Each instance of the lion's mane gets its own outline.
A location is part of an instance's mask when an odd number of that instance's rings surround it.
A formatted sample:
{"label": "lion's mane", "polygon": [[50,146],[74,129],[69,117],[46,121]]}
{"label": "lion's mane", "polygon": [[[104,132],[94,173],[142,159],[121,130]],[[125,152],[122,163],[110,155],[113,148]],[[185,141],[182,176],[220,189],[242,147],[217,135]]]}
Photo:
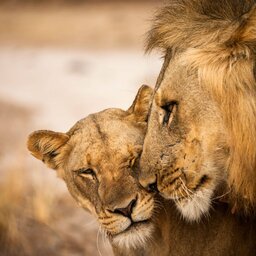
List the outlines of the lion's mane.
{"label": "lion's mane", "polygon": [[219,105],[222,117],[229,135],[230,155],[227,181],[231,190],[230,201],[236,210],[242,209],[247,213],[256,212],[256,88],[255,80],[256,72],[255,64],[256,60],[256,0],[171,0],[169,6],[165,7],[157,14],[153,26],[148,35],[147,50],[159,48],[174,52],[182,51],[185,55],[184,60],[189,68],[197,70],[200,83],[210,92]]}

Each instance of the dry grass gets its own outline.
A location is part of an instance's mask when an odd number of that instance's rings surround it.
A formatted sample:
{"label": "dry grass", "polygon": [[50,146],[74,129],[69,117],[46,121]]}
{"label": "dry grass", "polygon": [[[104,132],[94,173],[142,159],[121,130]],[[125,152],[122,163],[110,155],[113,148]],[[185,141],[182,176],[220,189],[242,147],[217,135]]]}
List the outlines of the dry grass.
{"label": "dry grass", "polygon": [[77,207],[67,193],[58,194],[54,192],[56,187],[53,183],[50,185],[43,181],[40,186],[38,181],[42,179],[33,180],[24,170],[15,168],[8,173],[0,185],[0,256],[37,255],[43,256],[48,255],[97,255],[99,250],[105,255],[112,255],[111,250],[109,245],[104,243],[101,236],[97,242],[97,224],[93,221],[87,218],[90,216]]}
{"label": "dry grass", "polygon": [[[28,161],[24,141],[28,133],[29,121],[29,116],[31,112],[13,104],[0,101],[1,144],[0,161],[0,256],[23,256],[68,255],[98,255],[98,249],[105,255],[111,255],[111,250],[109,245],[104,244],[101,237],[98,246],[97,235],[98,228],[97,224],[88,213],[78,207],[66,190],[63,182],[54,175],[54,171],[46,170],[46,168],[38,169],[34,162]],[[16,127],[16,135],[14,131]]]}
{"label": "dry grass", "polygon": [[107,255],[111,255],[111,250],[109,246],[103,243],[102,236],[97,242],[97,225],[84,210],[78,208],[66,192],[62,193],[56,193],[55,188],[57,180],[53,183],[49,182],[49,178],[43,178],[39,171],[37,177],[33,179],[26,170],[17,168],[8,170],[7,176],[6,174],[0,185],[0,256],[41,255],[98,255],[98,250]]}
{"label": "dry grass", "polygon": [[[33,255],[36,241],[36,236],[41,230],[43,226],[49,222],[51,214],[52,204],[51,206],[52,201],[47,198],[44,191],[31,185],[26,184],[27,177],[24,176],[25,172],[16,168],[15,170],[9,170],[9,172],[5,178],[1,183],[0,192],[0,235],[1,239],[0,241],[2,254],[7,255]],[[33,227],[29,232],[24,233],[25,228],[32,223]],[[30,239],[33,235],[34,239],[32,244]]]}

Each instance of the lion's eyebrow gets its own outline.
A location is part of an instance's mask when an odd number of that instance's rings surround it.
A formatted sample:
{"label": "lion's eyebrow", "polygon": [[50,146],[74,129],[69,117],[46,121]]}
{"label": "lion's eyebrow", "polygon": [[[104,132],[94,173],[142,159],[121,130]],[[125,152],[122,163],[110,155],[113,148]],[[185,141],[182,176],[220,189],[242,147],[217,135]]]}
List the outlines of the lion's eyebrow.
{"label": "lion's eyebrow", "polygon": [[176,100],[175,98],[170,96],[169,94],[164,92],[164,94],[162,91],[158,91],[160,92],[156,93],[155,100],[156,105],[160,107],[164,106],[170,103],[171,102],[177,102],[177,98]]}
{"label": "lion's eyebrow", "polygon": [[155,95],[155,102],[157,106],[161,106],[162,104],[162,97],[161,93],[162,95],[161,91],[158,91]]}

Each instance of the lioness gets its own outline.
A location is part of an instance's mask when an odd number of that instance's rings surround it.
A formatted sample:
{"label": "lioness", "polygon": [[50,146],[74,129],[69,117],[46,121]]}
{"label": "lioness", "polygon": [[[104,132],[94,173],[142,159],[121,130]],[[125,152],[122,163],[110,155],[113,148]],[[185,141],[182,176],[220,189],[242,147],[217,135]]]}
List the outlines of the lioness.
{"label": "lioness", "polygon": [[159,12],[149,33],[148,44],[148,50],[158,47],[166,50],[165,61],[157,83],[141,160],[141,172],[140,183],[146,187],[155,183],[162,196],[175,201],[178,208],[186,219],[190,221],[199,221],[209,210],[213,199],[218,194],[226,194],[226,200],[230,203],[232,212],[249,215],[255,215],[256,211],[256,86],[255,78],[256,74],[256,0],[171,0],[170,5]]}
{"label": "lioness", "polygon": [[202,255],[206,256],[215,255],[221,256],[236,255],[253,255],[256,248],[254,241],[256,229],[250,228],[226,212],[225,204],[217,205],[211,213],[211,218],[206,218],[199,223],[191,225],[180,219],[180,215],[172,204],[145,190],[138,184],[137,179],[139,173],[138,162],[146,129],[146,123],[152,91],[149,87],[143,86],[139,91],[133,105],[126,111],[118,109],[110,109],[91,115],[81,120],[67,133],[60,133],[49,131],[38,131],[31,134],[28,140],[28,148],[35,157],[41,160],[50,167],[57,170],[66,183],[69,190],[74,199],[85,209],[90,211],[97,218],[100,225],[106,232],[112,245],[115,255],[156,256],[184,256],[191,255],[198,256]]}
{"label": "lioness", "polygon": [[[128,255],[144,255],[139,252],[141,251],[149,256],[153,246],[144,248],[144,244],[152,235],[155,226],[152,217],[158,206],[154,199],[153,195],[144,190],[138,183],[136,178],[138,174],[137,160],[141,151],[146,127],[146,121],[152,93],[152,88],[144,85],[139,91],[135,100],[131,107],[126,111],[119,109],[110,109],[91,115],[79,121],[66,133],[60,133],[43,130],[32,133],[29,137],[27,145],[33,156],[41,160],[51,168],[57,170],[66,183],[71,194],[78,203],[97,217],[99,223],[110,239],[115,251],[122,251],[116,255],[127,250]],[[139,253],[132,253],[135,247]]]}

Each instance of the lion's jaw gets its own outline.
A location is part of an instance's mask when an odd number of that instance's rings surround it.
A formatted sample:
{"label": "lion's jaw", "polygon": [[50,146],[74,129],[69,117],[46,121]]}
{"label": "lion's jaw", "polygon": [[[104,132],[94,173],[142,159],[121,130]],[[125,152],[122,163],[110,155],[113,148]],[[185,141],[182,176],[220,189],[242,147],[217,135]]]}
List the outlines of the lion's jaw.
{"label": "lion's jaw", "polygon": [[[218,107],[215,102],[211,100],[209,96],[200,86],[192,88],[198,80],[196,74],[190,74],[178,59],[173,59],[170,63],[160,87],[155,94],[152,106],[146,137],[144,141],[143,152],[141,158],[141,164],[140,183],[145,187],[153,183],[157,182],[157,188],[163,197],[174,200],[178,209],[186,220],[191,221],[196,221],[200,220],[202,216],[207,214],[209,210],[214,196],[221,182],[226,179],[228,160],[229,156],[228,145],[229,138],[225,133],[222,120],[218,112]],[[193,101],[191,94],[195,94]]]}
{"label": "lion's jaw", "polygon": [[208,214],[210,208],[212,204],[212,201],[217,192],[216,191],[220,182],[220,175],[213,175],[214,171],[213,169],[207,169],[212,171],[213,173],[205,171],[201,173],[210,173],[206,175],[201,174],[197,175],[192,171],[192,178],[191,173],[187,170],[183,170],[181,174],[175,175],[176,174],[170,175],[166,180],[164,175],[162,181],[158,184],[158,188],[160,195],[169,200],[173,200],[184,219],[191,222],[196,221],[200,221],[201,217]]}
{"label": "lion's jaw", "polygon": [[[216,157],[216,162],[225,160],[230,163],[217,167],[222,174],[226,175],[225,180],[229,190],[228,201],[233,211],[248,215],[256,215],[256,181],[255,177],[256,165],[255,147],[256,143],[256,82],[255,78],[256,48],[256,35],[255,31],[256,23],[256,14],[255,1],[214,1],[208,0],[206,1],[170,1],[170,5],[162,9],[156,16],[152,27],[148,34],[147,50],[161,48],[166,54],[164,63],[156,85],[158,91],[153,99],[159,103],[153,106],[149,119],[149,128],[153,122],[156,126],[149,130],[147,136],[157,136],[156,144],[167,144],[172,145],[179,142],[181,138],[176,136],[175,128],[179,127],[187,138],[185,128],[191,129],[193,123],[198,129],[198,134],[202,136],[203,141],[208,135],[225,133],[224,138],[225,144],[222,149],[229,154],[222,154],[221,158]],[[168,133],[162,124],[154,122],[165,112],[166,116],[166,124],[169,128]],[[216,140],[216,146],[204,151],[210,155],[218,148],[218,136],[212,136],[212,140]],[[156,145],[149,140],[149,144],[143,148],[155,152]],[[176,118],[172,118],[173,102],[178,106]],[[171,158],[180,157],[179,153],[171,150]],[[155,164],[162,162],[160,153]],[[150,172],[153,172],[154,165],[150,165]],[[201,125],[208,120],[209,126]],[[160,90],[164,91],[161,96],[157,94]],[[147,158],[151,158],[150,153]]]}
{"label": "lion's jaw", "polygon": [[191,197],[183,199],[179,199],[175,200],[177,208],[178,208],[182,215],[186,220],[193,221],[199,221],[202,215],[206,215],[211,205],[211,199],[213,194],[213,190],[204,188],[199,191],[194,193]]}
{"label": "lion's jaw", "polygon": [[[208,214],[210,208],[215,197],[217,196],[219,188],[219,184],[224,185],[224,179],[220,169],[215,166],[214,161],[204,161],[202,165],[197,168],[193,169],[193,165],[190,166],[190,168],[175,168],[176,172],[172,170],[170,171],[170,175],[166,175],[166,170],[159,172],[160,174],[158,181],[158,189],[160,193],[164,198],[173,200],[175,203],[177,208],[185,219],[191,222],[196,221],[200,221],[201,217]],[[184,161],[179,160],[176,164],[172,163],[171,165],[176,166],[186,166]]]}

